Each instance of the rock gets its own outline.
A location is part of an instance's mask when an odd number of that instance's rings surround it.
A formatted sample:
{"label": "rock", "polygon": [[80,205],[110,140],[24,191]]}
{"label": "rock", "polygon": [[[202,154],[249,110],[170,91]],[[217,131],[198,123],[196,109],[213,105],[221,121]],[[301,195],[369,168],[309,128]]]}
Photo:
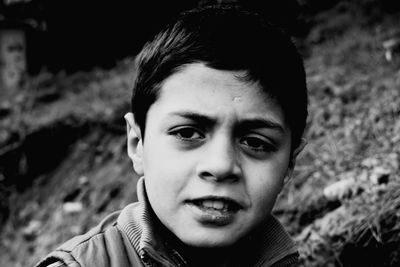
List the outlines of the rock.
{"label": "rock", "polygon": [[0,118],[4,117],[11,113],[12,107],[11,103],[7,101],[4,101],[0,103]]}
{"label": "rock", "polygon": [[33,220],[29,222],[29,223],[22,231],[22,233],[25,239],[27,240],[31,240],[35,238],[38,234],[41,227],[42,227],[42,223],[40,221],[36,220]]}
{"label": "rock", "polygon": [[388,62],[393,61],[394,57],[398,56],[398,55],[400,52],[400,37],[394,37],[383,42],[382,45],[385,50],[385,57]]}
{"label": "rock", "polygon": [[352,178],[348,179],[341,180],[330,185],[324,188],[323,193],[326,198],[330,201],[334,201],[341,200],[352,197],[354,195],[358,192],[360,188],[356,183],[356,181]]}
{"label": "rock", "polygon": [[72,214],[81,212],[83,209],[83,204],[80,202],[65,202],[63,205],[63,211],[68,214]]}
{"label": "rock", "polygon": [[365,167],[370,168],[371,168],[379,164],[379,160],[377,158],[371,157],[369,158],[367,158],[363,160],[361,164]]}
{"label": "rock", "polygon": [[396,171],[400,169],[400,158],[398,154],[396,153],[390,153],[387,157],[388,163],[391,168],[393,168],[394,171]]}
{"label": "rock", "polygon": [[391,173],[391,169],[380,166],[376,166],[372,171],[369,177],[371,183],[375,185],[385,184],[389,182],[389,178]]}
{"label": "rock", "polygon": [[89,180],[87,176],[80,176],[79,179],[79,184],[80,186],[84,186],[89,184]]}

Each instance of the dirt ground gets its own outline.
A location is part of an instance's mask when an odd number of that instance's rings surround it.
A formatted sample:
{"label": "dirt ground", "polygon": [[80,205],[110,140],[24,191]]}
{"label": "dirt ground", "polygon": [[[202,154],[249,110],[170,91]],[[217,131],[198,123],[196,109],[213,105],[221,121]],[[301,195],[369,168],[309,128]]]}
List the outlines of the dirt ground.
{"label": "dirt ground", "polygon": [[[308,145],[298,161],[294,177],[280,196],[274,212],[298,242],[304,266],[400,266],[400,36],[400,12],[395,10],[389,12],[374,1],[365,1],[363,8],[349,1],[340,1],[335,5],[307,19],[312,28],[306,38],[296,40],[304,53],[309,92],[309,119],[306,134]],[[53,249],[72,236],[87,231],[107,214],[136,200],[135,190],[137,178],[126,155],[124,113],[129,110],[130,91],[134,73],[132,59],[128,58],[110,70],[95,69],[89,72],[51,74],[43,70],[37,77],[31,77],[19,91],[0,98],[0,266],[31,266]],[[387,48],[389,40],[399,42],[397,47]]]}

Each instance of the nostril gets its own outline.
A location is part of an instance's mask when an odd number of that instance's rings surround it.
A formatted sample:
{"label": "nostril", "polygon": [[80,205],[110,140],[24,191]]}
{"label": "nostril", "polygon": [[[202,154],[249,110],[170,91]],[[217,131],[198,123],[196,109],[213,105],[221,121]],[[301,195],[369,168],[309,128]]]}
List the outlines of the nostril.
{"label": "nostril", "polygon": [[212,178],[213,176],[214,175],[209,172],[202,172],[198,175],[202,178]]}
{"label": "nostril", "polygon": [[239,179],[239,176],[233,173],[213,173],[205,171],[206,172],[201,172],[199,176],[203,179],[206,180],[214,181],[218,182],[227,181],[235,181]]}

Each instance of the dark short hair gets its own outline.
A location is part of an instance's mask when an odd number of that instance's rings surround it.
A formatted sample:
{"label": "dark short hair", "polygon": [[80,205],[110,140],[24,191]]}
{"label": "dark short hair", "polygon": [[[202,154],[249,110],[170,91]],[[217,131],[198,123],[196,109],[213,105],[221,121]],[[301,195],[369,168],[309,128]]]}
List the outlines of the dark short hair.
{"label": "dark short hair", "polygon": [[266,22],[263,18],[256,14],[236,7],[220,6],[210,6],[196,9],[182,13],[174,24],[170,24],[164,29],[151,41],[146,44],[136,59],[136,73],[131,104],[133,113],[144,137],[147,113],[150,107],[157,99],[163,81],[186,65],[192,63],[202,63],[209,67],[220,70],[245,71],[247,81],[259,83],[263,90],[282,107],[286,121],[292,131],[292,148],[297,147],[305,129],[307,114],[307,93],[305,73],[302,59],[290,38],[278,28]]}

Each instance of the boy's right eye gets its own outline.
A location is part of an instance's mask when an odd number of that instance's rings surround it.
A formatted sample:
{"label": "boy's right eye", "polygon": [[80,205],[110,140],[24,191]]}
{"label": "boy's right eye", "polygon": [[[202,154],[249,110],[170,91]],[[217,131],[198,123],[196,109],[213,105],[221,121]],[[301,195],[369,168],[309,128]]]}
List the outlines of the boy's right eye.
{"label": "boy's right eye", "polygon": [[185,126],[186,127],[182,127],[176,128],[170,131],[170,134],[176,137],[181,140],[186,141],[195,141],[200,140],[204,138],[204,135],[198,130],[196,128]]}

